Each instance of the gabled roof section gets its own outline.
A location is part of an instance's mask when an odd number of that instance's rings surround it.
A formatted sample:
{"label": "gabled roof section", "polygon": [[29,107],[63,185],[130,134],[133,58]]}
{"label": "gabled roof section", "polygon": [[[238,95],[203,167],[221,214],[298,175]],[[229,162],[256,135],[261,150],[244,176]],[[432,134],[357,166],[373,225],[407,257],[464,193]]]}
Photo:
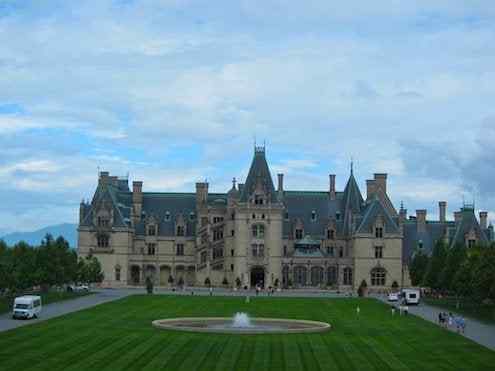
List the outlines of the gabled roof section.
{"label": "gabled roof section", "polygon": [[394,220],[390,215],[384,206],[377,197],[369,203],[364,211],[364,216],[356,231],[358,233],[370,233],[371,230],[377,218],[381,216],[383,219],[385,230],[388,233],[400,233],[400,229]]}
{"label": "gabled roof section", "polygon": [[351,168],[351,173],[348,181],[344,190],[343,196],[342,203],[344,214],[344,234],[349,234],[353,232],[351,227],[352,221],[352,216],[360,214],[364,201],[354,176]]}
{"label": "gabled roof section", "polygon": [[242,202],[246,202],[255,190],[258,183],[261,183],[266,193],[271,201],[275,201],[275,189],[265,155],[265,147],[255,147],[254,157],[245,183],[242,188],[241,199]]}
{"label": "gabled roof section", "polygon": [[126,218],[128,221],[130,212],[128,212],[129,204],[128,206],[129,193],[122,190],[124,189],[121,183],[117,185],[110,183],[104,183],[100,182],[98,185],[92,200],[90,209],[83,221],[81,223],[82,226],[93,226],[93,217],[96,210],[102,202],[106,202],[110,203],[113,209],[113,213],[114,217],[113,224],[114,227],[127,227]]}
{"label": "gabled roof section", "polygon": [[481,228],[476,217],[474,212],[474,208],[468,207],[463,207],[461,210],[461,221],[457,224],[455,233],[453,238],[451,242],[451,247],[458,243],[463,244],[465,243],[465,235],[469,233],[473,229],[476,235],[483,244],[489,241],[485,233]]}

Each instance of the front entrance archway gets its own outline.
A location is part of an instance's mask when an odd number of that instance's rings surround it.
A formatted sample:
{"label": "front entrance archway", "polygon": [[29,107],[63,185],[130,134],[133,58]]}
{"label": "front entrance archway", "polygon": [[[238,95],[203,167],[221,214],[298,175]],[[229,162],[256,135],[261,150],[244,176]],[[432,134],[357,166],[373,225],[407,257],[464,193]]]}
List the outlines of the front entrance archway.
{"label": "front entrance archway", "polygon": [[255,286],[258,285],[259,287],[264,288],[265,282],[265,272],[263,267],[253,267],[251,270],[250,276],[250,280],[251,286]]}

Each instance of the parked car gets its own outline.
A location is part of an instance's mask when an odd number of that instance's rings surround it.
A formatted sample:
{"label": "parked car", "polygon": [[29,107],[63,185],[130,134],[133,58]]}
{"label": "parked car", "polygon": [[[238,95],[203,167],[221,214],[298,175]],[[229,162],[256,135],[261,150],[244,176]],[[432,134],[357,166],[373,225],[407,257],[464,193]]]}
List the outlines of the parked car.
{"label": "parked car", "polygon": [[399,301],[399,293],[395,292],[392,292],[388,294],[388,301],[391,302],[395,302]]}
{"label": "parked car", "polygon": [[19,297],[15,298],[14,302],[13,311],[12,315],[14,319],[20,318],[24,319],[37,318],[40,313],[42,308],[41,297],[32,295],[26,295]]}
{"label": "parked car", "polygon": [[89,286],[85,284],[75,284],[71,285],[68,285],[67,287],[67,291],[70,292],[89,292]]}

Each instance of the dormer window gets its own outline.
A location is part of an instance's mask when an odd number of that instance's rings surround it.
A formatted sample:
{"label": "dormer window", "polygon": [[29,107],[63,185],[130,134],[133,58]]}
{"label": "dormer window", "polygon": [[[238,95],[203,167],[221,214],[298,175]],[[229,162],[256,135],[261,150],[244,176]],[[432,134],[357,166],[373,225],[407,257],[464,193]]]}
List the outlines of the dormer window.
{"label": "dormer window", "polygon": [[254,199],[254,203],[257,205],[263,205],[264,201],[262,196],[260,195],[255,195]]}
{"label": "dormer window", "polygon": [[156,234],[156,226],[154,225],[149,225],[148,228],[148,235],[151,236],[155,236]]}
{"label": "dormer window", "polygon": [[332,229],[328,229],[327,232],[327,239],[331,239],[331,240],[335,239],[335,231]]}
{"label": "dormer window", "polygon": [[316,213],[316,211],[314,210],[312,210],[311,215],[311,221],[314,222],[315,222],[317,218]]}
{"label": "dormer window", "polygon": [[476,240],[472,239],[469,239],[468,242],[468,248],[474,248],[476,243]]}
{"label": "dormer window", "polygon": [[338,212],[335,214],[336,220],[340,220],[341,216],[340,212]]}
{"label": "dormer window", "polygon": [[301,229],[296,229],[295,232],[295,239],[299,240],[303,238],[303,230]]}
{"label": "dormer window", "polygon": [[383,227],[376,227],[375,230],[375,238],[383,238]]}
{"label": "dormer window", "polygon": [[189,217],[190,221],[194,221],[196,216],[195,215],[194,211],[193,213],[192,211],[189,215]]}
{"label": "dormer window", "polygon": [[177,225],[176,233],[177,231],[176,235],[179,236],[184,236],[185,234],[185,230],[184,226],[180,225],[178,227]]}
{"label": "dormer window", "polygon": [[284,217],[284,218],[287,222],[289,219],[289,215],[288,211],[286,211]]}
{"label": "dormer window", "polygon": [[165,214],[165,220],[166,222],[170,221],[171,217],[170,218],[170,213],[168,210]]}
{"label": "dormer window", "polygon": [[99,227],[109,227],[110,225],[110,219],[106,216],[98,216],[97,221],[98,228]]}

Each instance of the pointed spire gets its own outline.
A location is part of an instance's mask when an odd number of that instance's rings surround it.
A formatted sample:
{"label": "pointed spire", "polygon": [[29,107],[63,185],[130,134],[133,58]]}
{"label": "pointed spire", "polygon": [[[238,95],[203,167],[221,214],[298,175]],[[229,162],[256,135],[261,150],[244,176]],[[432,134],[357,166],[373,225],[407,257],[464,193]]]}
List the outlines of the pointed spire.
{"label": "pointed spire", "polygon": [[350,174],[353,175],[353,161],[354,163],[353,158],[351,155],[350,170]]}
{"label": "pointed spire", "polygon": [[232,188],[235,189],[236,187],[236,179],[237,178],[233,177],[232,182]]}

